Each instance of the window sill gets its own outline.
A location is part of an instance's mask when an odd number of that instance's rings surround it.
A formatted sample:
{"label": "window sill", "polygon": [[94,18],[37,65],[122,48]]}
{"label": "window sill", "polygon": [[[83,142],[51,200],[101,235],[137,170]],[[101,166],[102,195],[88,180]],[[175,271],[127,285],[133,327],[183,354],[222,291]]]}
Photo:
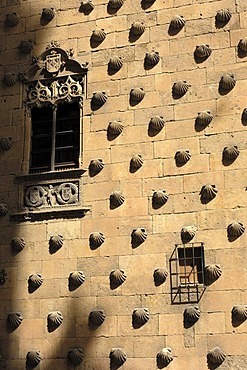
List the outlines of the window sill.
{"label": "window sill", "polygon": [[15,177],[15,183],[19,184],[24,183],[28,183],[47,180],[47,181],[51,180],[66,179],[77,179],[81,177],[87,170],[85,169],[79,168],[81,169],[72,169],[68,170],[54,171],[39,173],[30,174],[24,175],[20,175]]}

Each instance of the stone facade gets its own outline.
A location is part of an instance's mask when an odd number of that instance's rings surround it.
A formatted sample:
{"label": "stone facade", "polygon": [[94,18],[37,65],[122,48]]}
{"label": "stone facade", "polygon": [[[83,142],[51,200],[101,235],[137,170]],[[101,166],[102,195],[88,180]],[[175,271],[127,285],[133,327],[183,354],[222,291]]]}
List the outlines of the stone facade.
{"label": "stone facade", "polygon": [[[0,96],[1,125],[0,206],[0,298],[0,370],[21,370],[36,367],[42,370],[71,369],[100,370],[121,368],[127,370],[150,370],[166,367],[175,370],[213,369],[219,365],[221,369],[242,370],[247,368],[247,329],[246,325],[247,285],[247,233],[246,154],[246,116],[247,6],[245,0],[137,0],[113,1],[43,0],[0,0],[0,74],[2,81]],[[80,168],[53,173],[29,174],[31,122],[26,105],[25,74],[32,66],[32,58],[41,55],[54,40],[65,50],[73,50],[73,58],[87,68],[82,109]],[[205,263],[210,280],[197,303],[172,304],[169,261],[177,243],[182,247],[181,230],[189,246],[203,243]],[[31,203],[34,196],[42,198],[41,204]]]}

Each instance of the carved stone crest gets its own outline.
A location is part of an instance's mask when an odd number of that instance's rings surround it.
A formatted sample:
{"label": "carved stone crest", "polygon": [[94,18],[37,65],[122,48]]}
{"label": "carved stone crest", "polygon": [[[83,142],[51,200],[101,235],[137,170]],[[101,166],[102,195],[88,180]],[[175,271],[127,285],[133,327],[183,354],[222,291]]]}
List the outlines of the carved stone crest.
{"label": "carved stone crest", "polygon": [[52,50],[50,54],[46,55],[45,62],[45,67],[48,72],[54,74],[54,73],[58,73],[61,67],[62,63],[61,58],[61,54],[57,53],[56,50]]}

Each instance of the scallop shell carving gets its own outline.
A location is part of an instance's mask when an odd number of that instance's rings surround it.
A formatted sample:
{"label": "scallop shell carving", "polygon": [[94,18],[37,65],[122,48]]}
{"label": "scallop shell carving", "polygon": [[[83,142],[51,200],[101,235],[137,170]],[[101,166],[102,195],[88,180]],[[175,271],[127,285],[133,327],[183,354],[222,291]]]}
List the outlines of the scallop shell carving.
{"label": "scallop shell carving", "polygon": [[4,76],[4,84],[9,87],[13,86],[16,82],[17,81],[17,77],[15,73],[13,73],[7,72]]}
{"label": "scallop shell carving", "polygon": [[232,318],[238,321],[245,321],[247,318],[247,305],[236,305],[238,306],[233,306],[232,311]]}
{"label": "scallop shell carving", "polygon": [[59,235],[51,236],[49,242],[50,249],[55,250],[56,250],[60,249],[63,245],[63,237],[60,233]]}
{"label": "scallop shell carving", "polygon": [[238,49],[243,52],[247,52],[247,38],[244,38],[240,40],[238,45]]}
{"label": "scallop shell carving", "polygon": [[94,9],[94,5],[92,0],[85,0],[81,2],[81,9],[84,11],[92,11]]}
{"label": "scallop shell carving", "polygon": [[85,276],[83,272],[84,271],[73,271],[75,272],[71,272],[69,276],[69,281],[70,285],[73,285],[74,287],[78,287],[83,284],[85,280]]}
{"label": "scallop shell carving", "polygon": [[232,146],[225,147],[223,151],[223,158],[227,160],[233,160],[237,158],[240,153],[240,152],[237,146],[231,145]]}
{"label": "scallop shell carving", "polygon": [[103,42],[106,37],[106,34],[104,30],[102,29],[97,29],[93,31],[92,35],[92,39],[97,42],[99,42],[97,43]]}
{"label": "scallop shell carving", "polygon": [[219,10],[216,14],[216,20],[219,22],[224,23],[228,22],[231,18],[232,15],[230,10],[228,9],[223,9]]}
{"label": "scallop shell carving", "polygon": [[26,361],[27,365],[33,367],[37,366],[40,362],[41,361],[41,357],[39,352],[34,350],[27,352]]}
{"label": "scallop shell carving", "polygon": [[104,167],[104,163],[102,159],[100,158],[95,159],[91,160],[90,164],[89,165],[89,170],[90,174],[98,174]]}
{"label": "scallop shell carving", "polygon": [[156,358],[157,360],[157,365],[160,369],[168,366],[169,364],[173,359],[173,357],[172,353],[171,348],[164,348],[157,354]]}
{"label": "scallop shell carving", "polygon": [[144,92],[143,88],[135,88],[130,91],[130,97],[131,101],[135,102],[139,102],[143,99],[145,95],[145,90]]}
{"label": "scallop shell carving", "polygon": [[108,67],[110,69],[116,71],[120,70],[123,65],[123,61],[121,57],[115,56],[113,57],[109,60]]}
{"label": "scallop shell carving", "polygon": [[181,229],[181,238],[183,243],[186,243],[191,241],[194,237],[196,233],[196,229],[195,226],[186,226]]}
{"label": "scallop shell carving", "polygon": [[159,53],[154,51],[153,52],[147,53],[146,52],[145,60],[145,64],[149,65],[150,66],[154,66],[159,63],[160,58]]}
{"label": "scallop shell carving", "polygon": [[170,28],[174,29],[178,30],[176,29],[181,29],[185,26],[186,22],[184,18],[182,17],[184,16],[176,15],[175,15],[171,21],[170,24]]}
{"label": "scallop shell carving", "polygon": [[12,27],[16,26],[19,22],[19,20],[20,20],[18,15],[14,11],[14,13],[7,14],[6,17],[6,24],[8,27]]}
{"label": "scallop shell carving", "polygon": [[34,46],[34,42],[31,40],[22,40],[20,43],[19,47],[20,51],[24,54],[29,54],[32,50]]}
{"label": "scallop shell carving", "polygon": [[204,187],[203,185],[200,192],[201,198],[204,201],[209,201],[213,199],[217,194],[218,190],[215,185],[205,185]]}
{"label": "scallop shell carving", "polygon": [[0,139],[0,148],[3,150],[8,150],[12,147],[12,143],[11,138],[7,137],[4,137]]}
{"label": "scallop shell carving", "polygon": [[167,269],[163,268],[157,268],[159,269],[155,269],[153,274],[154,280],[155,285],[160,285],[165,282],[168,275],[168,273]]}
{"label": "scallop shell carving", "polygon": [[242,114],[242,123],[246,125],[247,119],[247,108],[244,108]]}
{"label": "scallop shell carving", "polygon": [[71,363],[75,366],[76,366],[82,363],[83,359],[83,352],[82,348],[72,348],[68,353],[68,358]]}
{"label": "scallop shell carving", "polygon": [[227,74],[229,73],[222,75],[220,82],[220,88],[223,90],[228,91],[232,90],[235,86],[236,85],[236,81],[233,74]]}
{"label": "scallop shell carving", "polygon": [[55,12],[54,8],[44,8],[42,12],[42,18],[47,21],[51,21],[55,16]]}
{"label": "scallop shell carving", "polygon": [[215,348],[208,352],[207,356],[208,362],[210,362],[212,364],[219,364],[223,363],[226,357],[226,356],[220,348],[221,347],[215,347]]}
{"label": "scallop shell carving", "polygon": [[62,324],[63,320],[63,317],[61,312],[59,311],[53,311],[48,314],[48,325],[52,327],[58,327]]}
{"label": "scallop shell carving", "polygon": [[138,308],[134,310],[132,314],[132,321],[133,327],[140,326],[141,326],[148,322],[149,318],[149,312],[147,308]]}
{"label": "scallop shell carving", "polygon": [[110,352],[109,358],[110,357],[111,366],[117,366],[119,367],[125,363],[127,359],[127,356],[125,352],[120,348],[112,348]]}
{"label": "scallop shell carving", "polygon": [[124,126],[118,121],[115,120],[115,121],[110,122],[108,126],[108,129],[107,130],[109,135],[111,135],[116,136],[121,134],[123,130]]}
{"label": "scallop shell carving", "polygon": [[110,284],[114,286],[118,286],[122,284],[125,281],[127,277],[123,270],[117,269],[112,271],[111,270],[110,277]]}
{"label": "scallop shell carving", "polygon": [[137,170],[142,167],[143,163],[143,160],[141,155],[138,154],[133,156],[130,162],[130,168],[133,170]]}
{"label": "scallop shell carving", "polygon": [[177,97],[181,97],[186,94],[189,88],[189,86],[186,81],[177,81],[179,82],[175,82],[172,89],[173,96]]}
{"label": "scallop shell carving", "polygon": [[132,241],[132,245],[138,245],[144,242],[147,238],[147,234],[145,229],[143,228],[137,228],[132,231],[131,237]]}
{"label": "scallop shell carving", "polygon": [[136,36],[139,36],[144,33],[145,29],[145,26],[143,22],[141,22],[137,21],[133,23],[131,29],[131,33]]}
{"label": "scallop shell carving", "polygon": [[230,224],[229,224],[227,228],[227,231],[228,237],[238,237],[242,235],[244,233],[245,229],[244,225],[240,222],[234,222]]}
{"label": "scallop shell carving", "polygon": [[125,199],[124,194],[123,196],[122,192],[118,191],[113,191],[115,192],[111,193],[110,198],[110,205],[116,207],[117,207],[123,204]]}
{"label": "scallop shell carving", "polygon": [[202,45],[197,45],[195,51],[195,55],[196,57],[201,59],[206,58],[210,56],[212,52],[212,49],[208,46],[210,45],[204,44],[200,44]]}
{"label": "scallop shell carving", "polygon": [[163,117],[161,116],[156,116],[152,117],[149,123],[149,129],[154,131],[158,131],[157,132],[161,130],[165,125],[165,121]]}
{"label": "scallop shell carving", "polygon": [[23,319],[23,317],[21,313],[19,312],[13,312],[8,314],[8,320],[7,318],[8,324],[11,328],[16,328],[22,323]]}
{"label": "scallop shell carving", "polygon": [[25,241],[24,239],[20,237],[17,237],[12,239],[11,244],[12,248],[16,251],[19,252],[24,249],[25,245]]}
{"label": "scallop shell carving", "polygon": [[108,2],[110,8],[114,9],[118,9],[119,8],[123,5],[124,1],[125,0],[109,0],[109,4]]}
{"label": "scallop shell carving", "polygon": [[105,315],[104,310],[93,310],[95,311],[91,311],[89,315],[89,324],[92,326],[97,327],[104,323],[105,317]]}
{"label": "scallop shell carving", "polygon": [[200,125],[201,126],[206,126],[210,124],[213,118],[213,115],[209,112],[211,111],[201,111],[203,112],[199,112],[197,117],[196,118],[196,124]]}
{"label": "scallop shell carving", "polygon": [[165,190],[158,190],[153,193],[152,202],[153,207],[160,207],[166,203],[169,197]]}
{"label": "scallop shell carving", "polygon": [[222,271],[219,265],[215,264],[213,264],[205,266],[204,272],[205,274],[205,278],[207,285],[211,284],[217,280],[222,274]]}
{"label": "scallop shell carving", "polygon": [[185,149],[186,150],[180,150],[176,152],[175,156],[175,160],[177,164],[179,164],[183,165],[187,163],[190,159],[191,158],[191,154],[190,154],[189,150]]}
{"label": "scallop shell carving", "polygon": [[8,208],[6,204],[2,203],[0,203],[0,217],[1,217],[5,216],[8,212]]}
{"label": "scallop shell carving", "polygon": [[191,307],[187,307],[184,311],[184,319],[185,321],[193,324],[197,322],[199,320],[200,316],[200,311],[198,307],[199,306],[189,306]]}
{"label": "scallop shell carving", "polygon": [[91,248],[97,248],[101,246],[104,242],[105,241],[105,237],[102,232],[95,232],[91,234],[89,238],[89,243]]}
{"label": "scallop shell carving", "polygon": [[95,92],[93,95],[92,99],[92,103],[95,105],[100,107],[101,106],[106,102],[108,97],[107,96],[105,92]]}
{"label": "scallop shell carving", "polygon": [[39,273],[35,274],[30,275],[28,282],[31,287],[36,289],[36,288],[40,287],[43,283],[43,278],[41,274]]}

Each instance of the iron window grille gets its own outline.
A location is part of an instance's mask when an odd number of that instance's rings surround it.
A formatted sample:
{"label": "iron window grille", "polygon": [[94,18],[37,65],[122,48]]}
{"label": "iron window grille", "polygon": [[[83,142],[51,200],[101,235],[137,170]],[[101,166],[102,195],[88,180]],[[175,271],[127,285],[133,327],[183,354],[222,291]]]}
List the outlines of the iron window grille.
{"label": "iron window grille", "polygon": [[205,265],[204,260],[204,247],[203,243],[188,243],[184,244],[177,244],[173,252],[169,261],[170,271],[171,297],[171,302],[175,304],[176,303],[195,303],[199,301],[205,289],[205,284],[204,269]]}

